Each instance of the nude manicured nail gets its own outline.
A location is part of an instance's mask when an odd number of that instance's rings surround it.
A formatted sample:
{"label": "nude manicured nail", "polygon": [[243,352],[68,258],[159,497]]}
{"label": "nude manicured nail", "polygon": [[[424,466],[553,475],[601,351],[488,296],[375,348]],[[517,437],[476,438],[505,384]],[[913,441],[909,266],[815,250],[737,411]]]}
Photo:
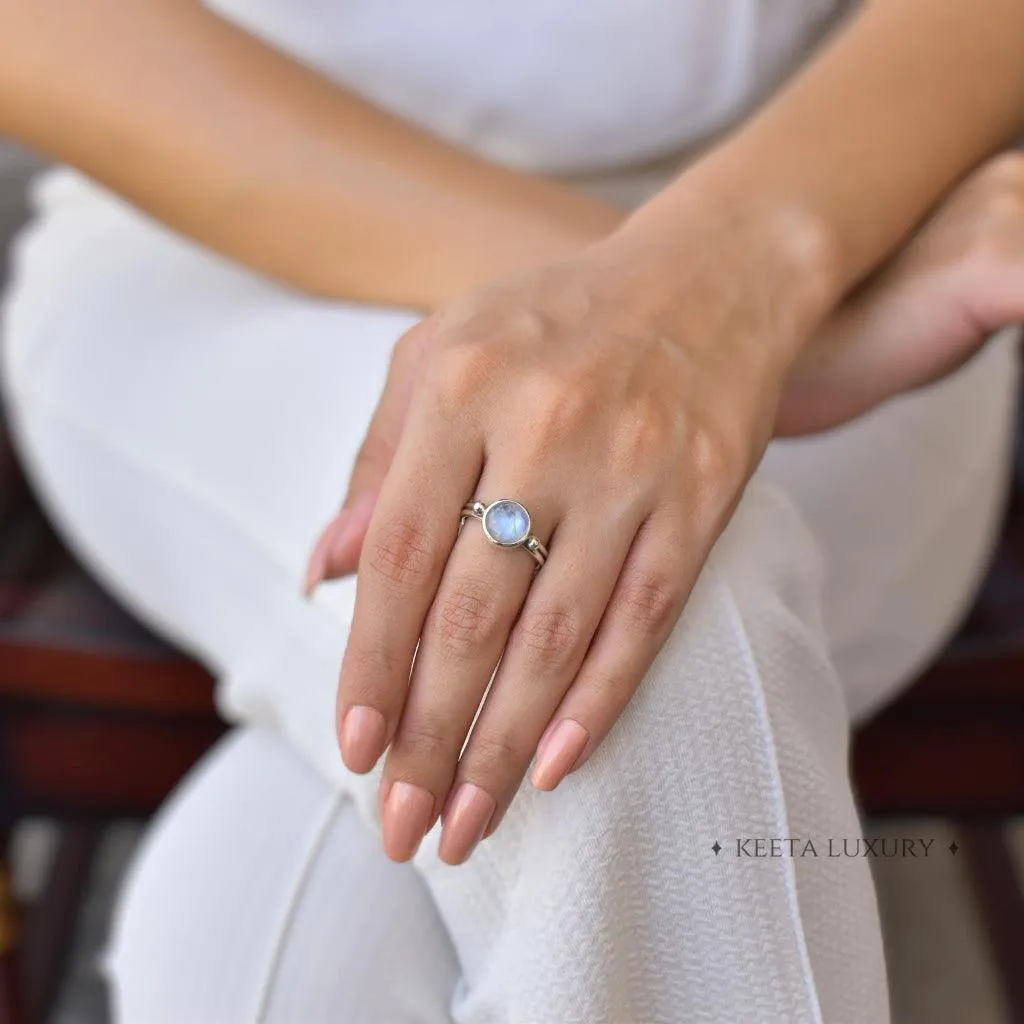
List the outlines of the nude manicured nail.
{"label": "nude manicured nail", "polygon": [[352,517],[348,517],[338,524],[335,531],[332,531],[332,538],[329,548],[328,561],[335,564],[341,563],[348,553],[347,549],[358,530],[360,524]]}
{"label": "nude manicured nail", "polygon": [[342,509],[338,514],[324,529],[316,543],[308,564],[304,584],[304,592],[307,597],[311,596],[316,587],[323,581],[329,570],[336,576],[343,555],[353,535],[357,532],[359,525],[355,509]]}
{"label": "nude manicured nail", "polygon": [[433,822],[434,798],[429,792],[417,786],[401,781],[396,781],[391,785],[385,805],[382,824],[384,850],[390,858],[397,861],[407,861],[413,857],[424,835]]}
{"label": "nude manicured nail", "polygon": [[564,719],[547,735],[543,737],[537,754],[535,765],[531,773],[531,781],[536,788],[543,790],[553,790],[572,769],[582,754],[589,740],[589,732],[573,719]]}
{"label": "nude manicured nail", "polygon": [[336,522],[336,527],[332,532],[331,555],[337,559],[343,554],[344,550],[356,535],[367,528],[378,499],[376,491],[360,495],[349,507],[342,510]]}
{"label": "nude manicured nail", "polygon": [[354,772],[363,773],[371,770],[383,752],[387,735],[387,726],[383,715],[375,709],[367,706],[356,705],[348,709],[344,717],[341,731],[340,742],[342,757],[347,767]]}
{"label": "nude manicured nail", "polygon": [[376,501],[376,495],[372,493],[362,495],[349,507],[341,511],[331,527],[326,557],[327,569],[334,576],[340,577],[355,572],[358,561],[358,548],[353,551],[353,542],[366,532]]}
{"label": "nude manicured nail", "polygon": [[328,531],[327,528],[317,541],[308,563],[303,586],[303,593],[308,598],[323,579],[328,555]]}
{"label": "nude manicured nail", "polygon": [[458,789],[452,802],[444,816],[444,824],[439,849],[440,858],[448,864],[458,864],[466,860],[483,836],[496,807],[496,801],[485,791],[472,783],[463,783]]}

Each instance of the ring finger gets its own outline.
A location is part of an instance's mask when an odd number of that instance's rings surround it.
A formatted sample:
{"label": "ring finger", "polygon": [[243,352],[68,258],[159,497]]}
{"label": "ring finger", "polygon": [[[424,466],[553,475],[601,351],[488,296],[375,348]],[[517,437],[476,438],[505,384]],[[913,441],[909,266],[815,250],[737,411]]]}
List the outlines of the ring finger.
{"label": "ring finger", "polygon": [[[464,741],[529,588],[537,564],[526,550],[501,550],[487,539],[480,523],[467,519],[447,561],[437,592],[424,622],[402,715],[385,763],[381,785],[383,847],[394,860],[409,860],[438,815],[450,786]],[[509,494],[529,496],[530,507],[540,510],[542,518],[530,522],[530,532],[545,541],[555,526],[554,502],[526,485],[504,491],[510,481],[523,480],[525,476],[487,464],[476,494],[486,501]]]}

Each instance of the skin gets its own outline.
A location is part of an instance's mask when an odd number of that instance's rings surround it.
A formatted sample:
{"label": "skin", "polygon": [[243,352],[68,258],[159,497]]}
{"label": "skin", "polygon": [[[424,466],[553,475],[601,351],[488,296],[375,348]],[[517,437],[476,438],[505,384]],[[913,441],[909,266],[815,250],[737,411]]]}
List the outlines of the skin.
{"label": "skin", "polygon": [[[941,5],[928,0],[881,0],[866,5],[810,64],[755,115],[630,218],[553,182],[496,167],[412,129],[193,4],[164,0],[125,5],[117,0],[0,0],[0,128],[92,175],[172,227],[243,264],[311,294],[420,308],[432,315],[396,344],[391,370],[342,511],[313,552],[308,582],[358,569],[356,610],[339,683],[339,738],[343,759],[353,771],[368,771],[387,750],[381,792],[384,849],[396,861],[411,858],[425,830],[444,812],[441,856],[457,864],[497,825],[536,754],[533,783],[548,790],[582,764],[611,727],[676,621],[699,570],[772,435],[825,428],[952,369],[980,344],[988,328],[1021,317],[1020,164],[1009,156],[980,167],[1024,130],[1024,2],[1013,0]],[[526,554],[494,549],[472,521],[457,534],[457,508],[472,495],[523,499],[552,555],[538,574]],[[502,663],[468,746],[458,755],[498,656]]]}
{"label": "skin", "polygon": [[[894,396],[932,383],[965,363],[999,327],[1024,319],[1024,151],[1004,153],[987,161],[960,183],[913,234],[907,243],[825,320],[789,371],[775,418],[774,436],[810,434],[838,426]],[[430,319],[400,339],[393,352],[388,380],[356,462],[343,508],[322,533],[310,560],[307,591],[324,578],[338,578],[355,572],[369,520],[404,426],[413,384],[422,371],[420,363],[435,335]]]}
{"label": "skin", "polygon": [[494,277],[547,260],[559,259],[606,235],[620,220],[619,212],[554,182],[492,165],[407,125],[189,0],[0,0],[0,131],[79,169],[174,229],[244,265],[312,295],[429,310]]}
{"label": "skin", "polygon": [[775,426],[777,436],[810,433],[843,423],[897,394],[936,381],[964,363],[999,327],[1024,320],[1024,151],[1005,153],[984,163],[953,191],[896,256],[852,294],[801,354],[788,377]]}
{"label": "skin", "polygon": [[[774,422],[775,435],[808,433],[840,424],[894,395],[937,379],[965,362],[998,327],[1024,318],[1024,153],[992,159],[956,189],[898,255],[823,325],[779,380],[780,366],[764,353],[761,320],[737,323],[728,292],[715,294],[716,266],[687,283],[688,325],[707,317],[686,347],[666,338],[661,323],[623,318],[621,300],[597,270],[587,292],[567,294],[551,269],[526,275],[424,321],[396,346],[385,390],[356,466],[343,512],[325,530],[311,558],[308,585],[359,569],[369,660],[345,654],[351,689],[339,695],[341,740],[349,767],[367,771],[388,747],[380,799],[386,851],[397,860],[411,857],[424,831],[443,810],[442,859],[458,864],[499,825],[532,758],[532,784],[549,790],[584,763],[616,721],[676,620],[707,552],[729,517]],[[430,561],[438,543],[408,519],[382,520],[379,509],[390,500],[401,515],[403,489],[416,488],[424,503],[440,505],[479,474],[478,495],[530,494],[529,507],[558,510],[557,524],[533,522],[539,537],[551,537],[549,561],[535,578],[528,557],[517,566],[479,537],[447,538],[446,558]],[[418,649],[407,694],[396,686],[393,706],[371,687],[382,667],[373,659],[402,639],[394,613],[417,591],[430,595],[404,640]],[[345,709],[373,700],[383,716],[362,720],[346,735]],[[502,662],[465,751],[458,753],[498,654]],[[508,441],[503,422],[528,415],[531,429]],[[370,592],[370,605],[363,580],[373,572],[386,581]],[[522,317],[522,308],[544,311],[538,321]],[[429,802],[407,788],[414,785],[430,794]],[[580,267],[565,274],[578,287]],[[576,489],[566,502],[566,480]]]}
{"label": "skin", "polygon": [[[340,746],[347,766],[362,773],[385,756],[380,795],[384,849],[396,861],[410,858],[439,814],[444,817],[439,856],[455,865],[498,826],[535,754],[533,784],[548,789],[581,765],[612,727],[676,622],[700,568],[737,502],[772,433],[786,380],[829,312],[952,184],[964,166],[1022,127],[1020,61],[994,36],[963,46],[967,17],[906,0],[868,7],[835,44],[739,133],[583,255],[508,279],[448,305],[425,332],[405,423],[366,530],[358,565],[359,587],[339,684]],[[451,511],[472,495],[489,500],[506,494],[523,498],[552,554],[537,580],[527,559],[516,565],[475,532],[455,532]],[[992,73],[997,86],[976,89],[969,102],[949,84],[949,67]],[[1024,31],[1024,5],[991,5],[1012,27]],[[974,104],[983,102],[991,118],[979,119]]]}

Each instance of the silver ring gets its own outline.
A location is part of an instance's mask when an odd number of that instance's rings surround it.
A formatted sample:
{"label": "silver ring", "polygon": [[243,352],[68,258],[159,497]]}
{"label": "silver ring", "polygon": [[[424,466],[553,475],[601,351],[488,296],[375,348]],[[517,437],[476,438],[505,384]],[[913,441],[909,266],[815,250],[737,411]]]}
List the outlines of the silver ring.
{"label": "silver ring", "polygon": [[509,499],[499,499],[488,504],[477,500],[468,501],[463,507],[460,520],[460,529],[465,519],[472,517],[480,520],[485,535],[490,542],[500,547],[522,547],[534,558],[538,567],[543,565],[548,555],[547,548],[537,537],[530,533],[531,519],[527,510],[520,502]]}

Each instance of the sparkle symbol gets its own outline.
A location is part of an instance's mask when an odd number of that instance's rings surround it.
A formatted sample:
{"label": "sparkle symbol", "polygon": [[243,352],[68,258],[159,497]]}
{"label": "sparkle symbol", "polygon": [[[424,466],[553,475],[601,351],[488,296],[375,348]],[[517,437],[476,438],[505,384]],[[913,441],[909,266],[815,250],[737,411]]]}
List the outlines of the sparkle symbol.
{"label": "sparkle symbol", "polygon": [[716,839],[716,842],[712,845],[712,849],[717,857],[718,853],[719,854],[722,848]]}
{"label": "sparkle symbol", "polygon": [[955,856],[959,849],[958,844],[954,841],[950,843],[949,848],[950,852]]}

